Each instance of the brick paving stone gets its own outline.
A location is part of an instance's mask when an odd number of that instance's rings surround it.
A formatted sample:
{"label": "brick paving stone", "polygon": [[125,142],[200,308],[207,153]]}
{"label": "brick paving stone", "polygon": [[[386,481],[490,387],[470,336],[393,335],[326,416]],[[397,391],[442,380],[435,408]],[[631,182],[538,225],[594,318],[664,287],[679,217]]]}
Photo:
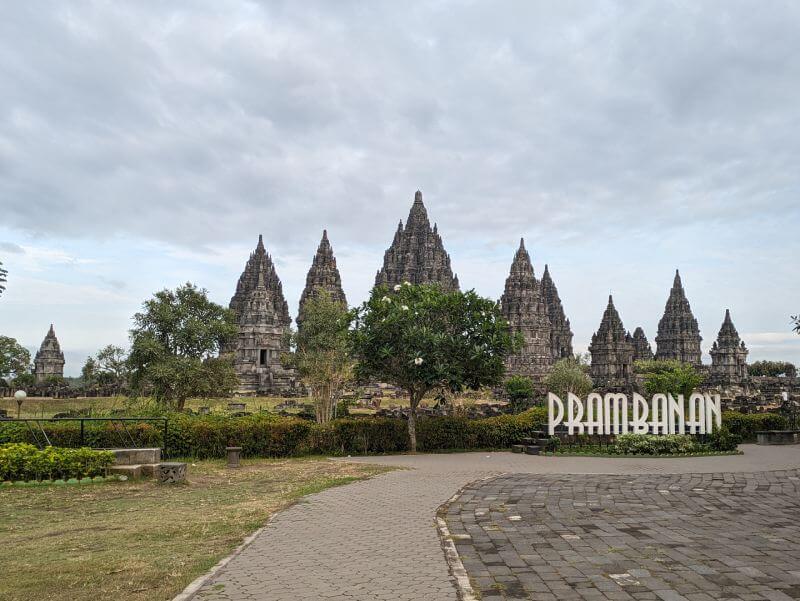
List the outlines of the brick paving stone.
{"label": "brick paving stone", "polygon": [[[194,598],[206,601],[374,601],[455,601],[457,596],[434,521],[437,509],[465,485],[490,476],[518,473],[516,485],[498,489],[500,478],[465,490],[445,516],[464,565],[486,601],[518,599],[596,601],[659,601],[654,590],[677,590],[680,583],[693,585],[683,596],[691,601],[706,601],[706,589],[713,599],[742,599],[751,592],[757,600],[800,598],[800,570],[796,547],[782,554],[797,539],[797,519],[776,518],[773,512],[786,511],[780,500],[796,495],[800,476],[787,470],[781,480],[765,472],[800,468],[800,448],[746,446],[744,455],[663,460],[641,459],[559,458],[501,453],[478,453],[355,458],[346,460],[410,468],[315,494],[277,515],[252,543],[205,582]],[[707,543],[692,530],[698,514],[722,521],[735,514],[745,528],[753,528],[764,557],[750,555],[754,547],[736,534],[740,525],[722,532],[715,540],[729,551],[712,561],[701,552]],[[607,574],[624,573],[626,569],[647,569],[649,576],[636,576],[640,587],[615,583]],[[557,495],[549,474],[629,474],[625,476],[598,476],[591,480],[610,484],[593,488],[586,477],[563,477]],[[663,511],[675,520],[643,519],[657,517]],[[462,504],[470,504],[471,511],[453,513]],[[667,578],[680,568],[681,582]],[[779,578],[786,587],[773,586]],[[752,575],[756,569],[768,578]]]}

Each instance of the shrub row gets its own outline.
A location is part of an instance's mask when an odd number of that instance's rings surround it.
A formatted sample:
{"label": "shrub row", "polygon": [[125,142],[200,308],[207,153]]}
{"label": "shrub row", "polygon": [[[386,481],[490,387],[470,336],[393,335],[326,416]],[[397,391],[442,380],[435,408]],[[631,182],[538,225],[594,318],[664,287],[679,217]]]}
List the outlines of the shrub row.
{"label": "shrub row", "polygon": [[71,449],[73,448],[47,447],[40,451],[34,446],[25,442],[0,445],[0,481],[19,481],[94,477],[104,474],[106,468],[114,462],[114,453],[107,451],[99,451],[86,448]]}
{"label": "shrub row", "polygon": [[[346,418],[320,424],[296,418],[262,414],[238,417],[219,415],[197,415],[175,414],[169,416],[167,447],[170,456],[201,458],[224,458],[226,445],[242,446],[244,457],[283,457],[316,454],[336,455],[395,453],[408,450],[407,424],[403,418]],[[417,425],[418,448],[422,451],[507,448],[522,438],[546,427],[547,413],[545,408],[535,408],[518,415],[506,415],[482,419],[470,419],[462,417],[422,417]],[[119,424],[111,422],[86,422],[83,443],[96,448],[110,448],[124,446]],[[52,444],[58,446],[77,446],[80,439],[79,422],[41,423]],[[163,431],[158,424],[128,422],[127,427],[139,446],[163,446]],[[31,432],[24,424],[0,421],[0,442],[36,442]]]}
{"label": "shrub row", "polygon": [[[302,419],[260,414],[241,416],[169,414],[167,449],[171,456],[202,458],[224,458],[226,445],[243,446],[243,455],[251,457],[283,457],[316,454],[335,455],[397,453],[408,449],[406,420],[396,418],[343,418],[322,425]],[[422,451],[430,451],[507,448],[538,430],[546,430],[547,414],[546,408],[536,407],[520,414],[478,419],[462,417],[421,417],[417,426],[418,448]],[[723,423],[735,439],[754,440],[756,431],[764,429],[778,429],[786,427],[786,419],[776,414],[747,414],[724,412]],[[117,422],[86,422],[83,444],[96,448],[110,448],[124,446],[125,434]],[[42,423],[52,444],[67,447],[79,446],[80,431],[78,422]],[[164,446],[162,427],[158,424],[128,422],[127,428],[139,446]],[[0,422],[0,444],[8,442],[35,442],[30,430],[21,423]]]}

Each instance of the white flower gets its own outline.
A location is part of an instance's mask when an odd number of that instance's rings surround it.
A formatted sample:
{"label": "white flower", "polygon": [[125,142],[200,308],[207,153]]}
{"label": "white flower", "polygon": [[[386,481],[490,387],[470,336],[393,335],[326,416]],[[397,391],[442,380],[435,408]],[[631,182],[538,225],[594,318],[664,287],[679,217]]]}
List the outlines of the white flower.
{"label": "white flower", "polygon": [[408,311],[409,309],[410,308],[406,305],[401,305],[401,309],[405,311]]}
{"label": "white flower", "polygon": [[411,285],[410,282],[406,281],[404,281],[403,284],[405,286],[409,286]]}
{"label": "white flower", "polygon": [[421,365],[423,363],[423,359],[420,357],[418,357],[414,359],[414,364],[417,366]]}
{"label": "white flower", "polygon": [[385,296],[380,299],[384,302],[389,303],[391,302],[391,299],[387,296]]}
{"label": "white flower", "polygon": [[395,292],[399,292],[401,290],[401,286],[400,284],[396,284],[393,288]]}

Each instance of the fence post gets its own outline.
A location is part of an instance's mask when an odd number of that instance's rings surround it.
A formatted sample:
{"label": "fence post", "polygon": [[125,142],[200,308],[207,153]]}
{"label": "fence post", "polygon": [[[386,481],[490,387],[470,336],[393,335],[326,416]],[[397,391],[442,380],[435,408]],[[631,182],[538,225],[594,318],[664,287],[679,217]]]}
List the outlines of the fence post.
{"label": "fence post", "polygon": [[83,419],[81,419],[80,422],[80,446],[83,447],[84,445],[84,423],[85,423]]}

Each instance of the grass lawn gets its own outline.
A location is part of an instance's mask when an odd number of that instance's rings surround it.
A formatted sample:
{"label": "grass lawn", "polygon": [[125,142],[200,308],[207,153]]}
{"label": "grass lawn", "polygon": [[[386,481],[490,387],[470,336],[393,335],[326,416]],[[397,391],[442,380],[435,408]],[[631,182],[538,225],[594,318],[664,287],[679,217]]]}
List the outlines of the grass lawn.
{"label": "grass lawn", "polygon": [[82,601],[87,600],[168,600],[230,552],[248,535],[264,524],[269,516],[305,495],[388,471],[381,467],[311,458],[283,460],[245,460],[240,470],[226,470],[223,461],[199,461],[189,466],[188,483],[180,485],[159,485],[150,480],[100,484],[0,490],[0,562],[4,576],[0,581],[0,598],[5,601],[42,600]]}

